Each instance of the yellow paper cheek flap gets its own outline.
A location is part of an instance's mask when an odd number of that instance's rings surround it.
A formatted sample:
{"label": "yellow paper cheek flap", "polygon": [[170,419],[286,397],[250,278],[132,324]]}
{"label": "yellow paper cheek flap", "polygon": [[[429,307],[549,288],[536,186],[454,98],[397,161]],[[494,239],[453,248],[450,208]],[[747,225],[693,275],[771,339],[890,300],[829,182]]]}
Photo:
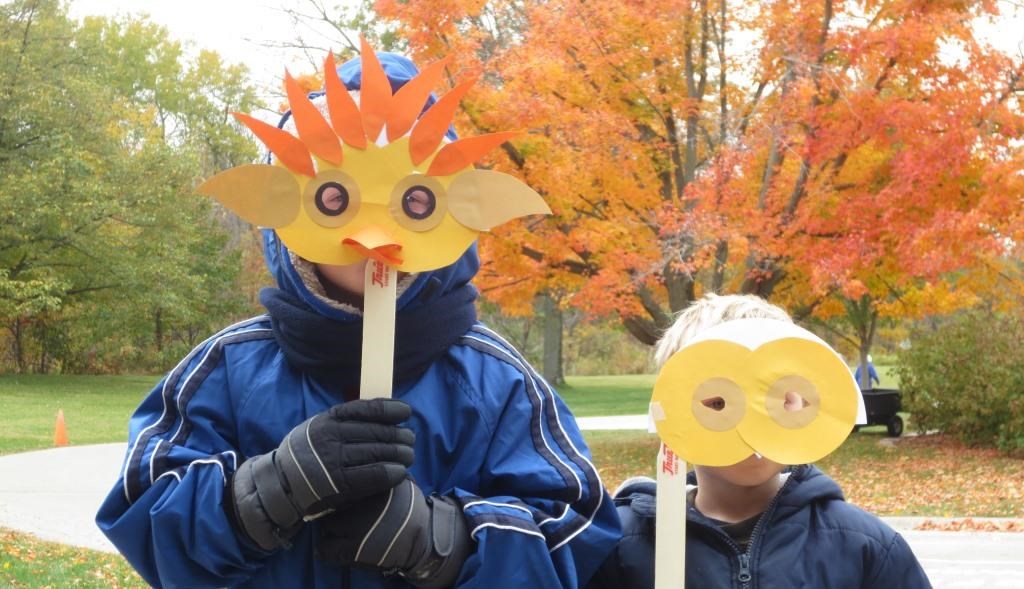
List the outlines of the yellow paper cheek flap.
{"label": "yellow paper cheek flap", "polygon": [[282,227],[292,222],[297,217],[300,210],[300,187],[294,176],[282,166],[262,164],[250,164],[235,167],[222,172],[208,179],[196,188],[197,193],[212,197],[243,219],[257,226],[272,228]]}
{"label": "yellow paper cheek flap", "polygon": [[479,231],[487,231],[494,227],[516,218],[534,214],[551,214],[550,209],[541,196],[528,186],[513,176],[489,170],[470,170],[456,175],[448,187],[449,210],[456,220],[467,227]]}

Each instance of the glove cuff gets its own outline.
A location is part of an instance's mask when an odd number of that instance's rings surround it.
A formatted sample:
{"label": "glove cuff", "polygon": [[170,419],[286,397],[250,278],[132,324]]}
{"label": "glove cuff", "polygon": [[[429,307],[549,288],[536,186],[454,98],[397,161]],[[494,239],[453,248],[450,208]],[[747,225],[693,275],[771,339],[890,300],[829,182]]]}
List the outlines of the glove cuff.
{"label": "glove cuff", "polygon": [[282,547],[289,547],[291,538],[301,529],[302,520],[281,484],[274,463],[273,453],[257,456],[245,461],[234,474],[228,484],[230,490],[232,515],[237,530],[247,539],[265,551],[272,551]]}
{"label": "glove cuff", "polygon": [[452,499],[437,495],[426,498],[431,512],[430,527],[430,548],[422,561],[400,574],[412,584],[421,589],[437,589],[454,585],[465,561],[472,551],[473,545],[466,522],[461,509]]}

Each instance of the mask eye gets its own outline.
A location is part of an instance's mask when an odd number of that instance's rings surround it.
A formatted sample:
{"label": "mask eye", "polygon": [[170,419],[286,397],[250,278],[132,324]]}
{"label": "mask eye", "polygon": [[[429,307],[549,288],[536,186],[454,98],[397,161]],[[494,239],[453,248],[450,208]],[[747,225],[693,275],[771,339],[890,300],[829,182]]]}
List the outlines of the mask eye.
{"label": "mask eye", "polygon": [[811,405],[801,394],[793,391],[789,391],[785,393],[783,405],[783,409],[788,412],[799,411]]}
{"label": "mask eye", "polygon": [[322,227],[335,228],[340,227],[348,223],[358,212],[360,208],[360,196],[359,187],[352,178],[340,170],[323,170],[306,184],[303,195],[303,206],[306,212],[313,221]]}
{"label": "mask eye", "polygon": [[779,425],[788,429],[799,429],[807,426],[817,417],[820,407],[821,399],[816,387],[811,381],[804,377],[797,375],[788,375],[780,378],[770,386],[765,398],[765,407],[769,416]]}
{"label": "mask eye", "polygon": [[702,400],[701,404],[710,409],[714,411],[723,411],[726,406],[726,400],[719,396],[708,398]]}
{"label": "mask eye", "polygon": [[448,210],[446,189],[436,178],[419,174],[412,174],[398,181],[393,188],[389,204],[389,208],[392,218],[403,228],[417,232],[429,231],[441,224]]}
{"label": "mask eye", "polygon": [[691,402],[691,410],[695,420],[706,429],[719,432],[729,431],[736,427],[742,420],[746,410],[746,397],[740,386],[732,380],[719,377],[713,377],[703,382],[694,390]]}
{"label": "mask eye", "polygon": [[404,192],[402,199],[402,208],[404,213],[411,218],[417,220],[425,219],[431,215],[436,208],[437,200],[431,188],[419,185],[411,187]]}
{"label": "mask eye", "polygon": [[320,212],[328,216],[336,216],[345,212],[349,204],[349,197],[348,190],[343,186],[336,182],[327,182],[318,188],[315,195],[315,203]]}

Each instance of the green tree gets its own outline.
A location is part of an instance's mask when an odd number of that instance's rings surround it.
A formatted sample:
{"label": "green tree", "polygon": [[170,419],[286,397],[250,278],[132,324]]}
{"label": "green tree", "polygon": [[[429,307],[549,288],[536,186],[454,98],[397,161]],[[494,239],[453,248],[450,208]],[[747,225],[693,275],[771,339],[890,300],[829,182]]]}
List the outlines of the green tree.
{"label": "green tree", "polygon": [[0,6],[0,293],[0,320],[10,333],[12,366],[18,371],[52,369],[87,371],[156,367],[171,342],[188,345],[228,317],[244,311],[236,284],[239,278],[238,237],[249,229],[230,225],[225,214],[191,191],[196,181],[219,169],[252,160],[257,152],[229,121],[230,110],[250,111],[257,106],[243,67],[226,65],[214,54],[205,51],[189,61],[164,29],[144,20],[87,17],[81,24],[69,19],[62,5],[54,0],[20,0]]}
{"label": "green tree", "polygon": [[1024,333],[1024,323],[1019,315],[976,309],[916,329],[911,336],[912,346],[899,355],[897,370],[904,395],[904,408],[911,412],[918,430],[938,429],[972,445],[996,446],[1007,452],[1024,453],[1024,373],[1019,369],[1024,361],[1024,349],[1019,345]]}

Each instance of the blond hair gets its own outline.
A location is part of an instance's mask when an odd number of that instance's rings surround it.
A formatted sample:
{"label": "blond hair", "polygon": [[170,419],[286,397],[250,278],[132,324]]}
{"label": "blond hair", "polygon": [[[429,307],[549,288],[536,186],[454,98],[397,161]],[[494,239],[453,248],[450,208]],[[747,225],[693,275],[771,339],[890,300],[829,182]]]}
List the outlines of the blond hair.
{"label": "blond hair", "polygon": [[758,318],[771,319],[792,322],[791,318],[785,310],[754,295],[723,295],[707,294],[679,313],[671,327],[666,330],[656,345],[655,352],[655,362],[659,370],[670,357],[682,348],[701,332],[715,325],[735,319]]}

